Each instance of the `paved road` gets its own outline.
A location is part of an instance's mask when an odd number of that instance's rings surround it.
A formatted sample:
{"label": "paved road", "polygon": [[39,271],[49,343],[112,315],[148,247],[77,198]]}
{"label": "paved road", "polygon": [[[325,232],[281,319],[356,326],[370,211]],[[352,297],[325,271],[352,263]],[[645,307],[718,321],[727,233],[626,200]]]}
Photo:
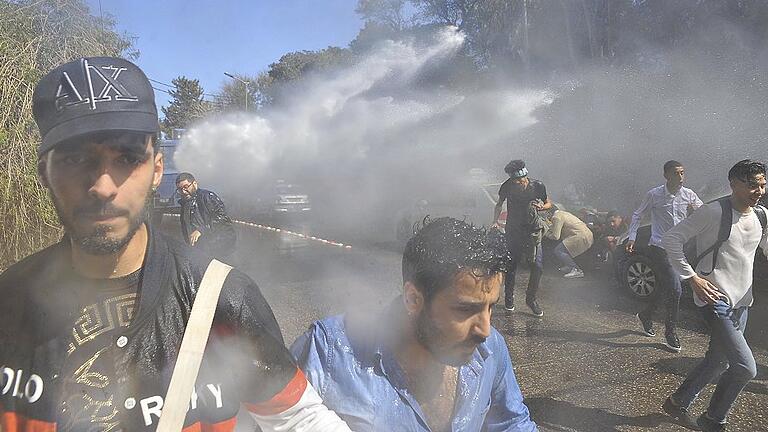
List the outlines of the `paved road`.
{"label": "paved road", "polygon": [[[703,327],[688,299],[683,311],[680,332],[683,352],[676,354],[665,351],[661,336],[649,338],[639,333],[635,313],[642,304],[618,292],[609,277],[593,274],[582,280],[564,280],[549,272],[544,275],[541,302],[546,315],[541,319],[531,316],[519,295],[516,312],[509,314],[500,307],[494,313],[493,324],[506,338],[521,387],[533,417],[543,431],[684,431],[661,412],[660,405],[704,353],[707,340]],[[290,343],[314,320],[326,315],[364,308],[375,313],[397,295],[400,284],[400,255],[395,249],[370,246],[345,249],[288,235],[240,227],[240,251],[233,260],[258,282],[281,324],[286,341]],[[768,289],[763,289],[751,313],[748,333],[758,364],[758,376],[741,395],[730,418],[730,431],[768,431]],[[699,414],[713,389],[710,385],[692,410]]]}

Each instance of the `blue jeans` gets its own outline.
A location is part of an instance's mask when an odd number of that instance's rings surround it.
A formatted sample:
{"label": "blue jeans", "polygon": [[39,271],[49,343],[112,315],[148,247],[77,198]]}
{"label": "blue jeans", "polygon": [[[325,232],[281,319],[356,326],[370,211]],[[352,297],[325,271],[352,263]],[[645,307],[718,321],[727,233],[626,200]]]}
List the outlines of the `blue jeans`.
{"label": "blue jeans", "polygon": [[747,323],[748,307],[733,309],[724,301],[720,300],[714,305],[709,305],[699,308],[710,330],[710,338],[709,347],[704,358],[688,375],[685,381],[671,396],[682,407],[689,407],[705,386],[719,377],[716,388],[706,412],[709,417],[717,422],[724,423],[731,408],[739,394],[749,381],[755,377],[757,372],[755,359],[744,337],[744,331]]}
{"label": "blue jeans", "polygon": [[661,303],[666,303],[667,315],[665,322],[667,328],[674,328],[679,319],[679,305],[682,292],[680,277],[669,262],[666,252],[662,248],[655,246],[648,246],[649,257],[652,261],[657,272],[657,289],[648,305],[641,313],[650,318]]}
{"label": "blue jeans", "polygon": [[563,267],[567,267],[572,270],[578,268],[578,266],[568,251],[563,242],[559,242],[555,247],[553,251],[556,256],[561,263]]}

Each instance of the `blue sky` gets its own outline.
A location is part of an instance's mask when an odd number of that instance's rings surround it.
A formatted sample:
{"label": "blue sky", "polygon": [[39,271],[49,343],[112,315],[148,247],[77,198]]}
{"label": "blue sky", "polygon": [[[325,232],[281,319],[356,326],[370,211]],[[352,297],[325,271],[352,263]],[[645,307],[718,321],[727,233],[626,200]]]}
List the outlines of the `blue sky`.
{"label": "blue sky", "polygon": [[[331,45],[345,47],[355,37],[363,24],[354,10],[358,0],[124,0],[101,0],[102,11],[115,17],[118,30],[136,38],[134,45],[141,52],[137,62],[150,78],[167,83],[179,75],[199,79],[206,93],[215,93],[226,78],[222,72],[254,74],[264,70],[284,54],[292,51],[321,49]],[[168,94],[156,91],[157,105],[167,105]],[[86,0],[95,16],[99,14],[99,0]]]}

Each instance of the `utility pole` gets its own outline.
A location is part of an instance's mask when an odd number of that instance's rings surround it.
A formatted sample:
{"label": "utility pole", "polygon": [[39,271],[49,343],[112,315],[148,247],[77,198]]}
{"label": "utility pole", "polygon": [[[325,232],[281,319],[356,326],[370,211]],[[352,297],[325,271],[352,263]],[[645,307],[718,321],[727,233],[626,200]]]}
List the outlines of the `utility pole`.
{"label": "utility pole", "polygon": [[233,75],[226,72],[223,73],[227,76],[231,78],[244,84],[245,92],[245,110],[247,113],[248,109],[248,96],[249,98],[248,87],[250,83],[251,82],[243,80]]}

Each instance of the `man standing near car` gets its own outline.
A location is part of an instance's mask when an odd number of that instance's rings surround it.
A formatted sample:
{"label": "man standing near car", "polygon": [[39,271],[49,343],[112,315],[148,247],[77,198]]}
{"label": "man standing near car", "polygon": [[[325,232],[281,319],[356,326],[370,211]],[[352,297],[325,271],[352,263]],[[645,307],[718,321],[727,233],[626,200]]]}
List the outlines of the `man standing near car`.
{"label": "man standing near car", "polygon": [[639,207],[634,212],[631,220],[626,250],[630,254],[635,252],[635,243],[639,226],[643,217],[649,212],[651,217],[651,235],[648,247],[648,254],[653,263],[657,282],[657,289],[647,307],[637,314],[644,333],[650,337],[655,336],[652,317],[659,304],[664,300],[667,308],[667,316],[665,322],[665,343],[668,348],[679,353],[681,348],[676,329],[679,313],[679,303],[682,289],[679,275],[669,263],[661,240],[664,233],[687,217],[692,212],[703,204],[695,192],[683,186],[685,174],[684,166],[679,161],[671,160],[664,163],[663,170],[666,183],[649,190]]}
{"label": "man standing near car", "polygon": [[[233,431],[241,403],[266,430],[349,431],[337,416],[325,408],[284,345],[276,319],[256,284],[246,275],[233,269],[226,275],[214,315],[196,385],[190,394],[167,394],[187,325],[203,279],[211,262],[148,224],[148,204],[163,175],[163,156],[157,146],[158,114],[150,81],[136,65],[118,57],[81,58],[57,67],[42,78],[33,92],[33,114],[43,140],[38,149],[38,175],[47,189],[65,233],[61,241],[9,267],[0,277],[0,357],[5,385],[0,395],[0,431],[155,431],[164,406],[172,399],[188,407],[185,430]],[[193,328],[202,334],[199,320]]]}
{"label": "man standing near car", "polygon": [[[748,382],[757,375],[756,362],[744,336],[749,308],[752,304],[753,266],[758,245],[766,252],[765,208],[757,204],[766,191],[766,166],[762,163],[750,160],[742,160],[732,167],[728,174],[732,195],[717,202],[709,203],[663,236],[663,243],[674,268],[690,285],[694,294],[694,300],[710,331],[710,343],[704,358],[688,375],[680,387],[664,402],[663,410],[687,425],[706,431],[725,431],[727,416],[737,397]],[[687,411],[704,387],[711,382],[718,382],[707,409],[694,421]],[[695,238],[701,258],[694,269],[686,258],[683,249],[686,242]]]}
{"label": "man standing near car", "polygon": [[197,248],[209,255],[221,259],[230,255],[235,250],[236,235],[230,219],[227,214],[223,201],[212,191],[200,188],[195,178],[191,173],[183,172],[178,175],[176,179],[177,189],[181,196],[181,213],[180,218],[183,237],[190,246]]}
{"label": "man standing near car", "polygon": [[505,277],[505,308],[509,311],[514,311],[514,293],[516,270],[520,260],[528,263],[530,270],[529,280],[526,295],[526,303],[536,317],[543,317],[543,312],[537,301],[537,294],[543,272],[541,241],[543,229],[537,222],[537,212],[552,209],[552,204],[547,195],[546,187],[541,181],[529,178],[525,162],[521,160],[512,160],[505,168],[505,172],[511,177],[501,185],[499,192],[499,199],[495,207],[493,223],[496,227],[505,201],[507,202],[507,217],[505,229],[505,236],[508,248],[512,255],[513,261]]}

